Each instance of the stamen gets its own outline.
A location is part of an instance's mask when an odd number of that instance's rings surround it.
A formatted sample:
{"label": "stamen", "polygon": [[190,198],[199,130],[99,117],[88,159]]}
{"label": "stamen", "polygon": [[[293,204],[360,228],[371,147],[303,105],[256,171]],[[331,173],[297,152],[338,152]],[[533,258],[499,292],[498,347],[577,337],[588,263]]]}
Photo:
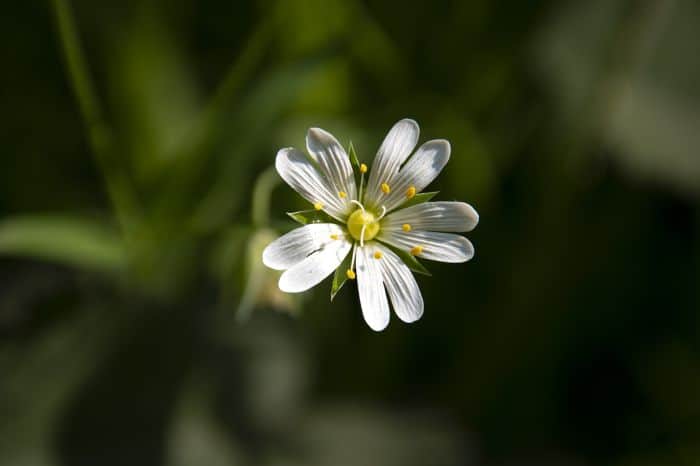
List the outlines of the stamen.
{"label": "stamen", "polygon": [[313,206],[315,210],[320,211],[324,207],[322,203],[316,202]]}
{"label": "stamen", "polygon": [[355,263],[357,251],[357,246],[353,246],[353,251],[352,256],[350,269],[353,270],[355,267]]}
{"label": "stamen", "polygon": [[359,202],[356,200],[351,200],[350,202],[357,205],[364,213],[365,211],[364,206]]}
{"label": "stamen", "polygon": [[336,234],[331,234],[330,237],[333,240],[338,240],[339,236]]}
{"label": "stamen", "polygon": [[383,193],[388,194],[392,191],[391,190],[390,186],[386,183],[382,183],[381,185],[381,189]]}
{"label": "stamen", "polygon": [[359,192],[358,199],[362,200],[363,198],[364,184],[364,176],[367,171],[367,167],[364,163],[360,165],[360,170],[361,176]]}
{"label": "stamen", "polygon": [[343,191],[339,191],[338,193],[339,197],[343,199],[347,197],[347,193]]}
{"label": "stamen", "polygon": [[402,225],[402,230],[405,232],[410,232],[412,228],[410,224],[407,223]]}
{"label": "stamen", "polygon": [[421,246],[415,246],[410,250],[410,254],[413,256],[416,256],[422,253],[423,249],[423,247]]}
{"label": "stamen", "polygon": [[416,188],[413,186],[411,186],[407,189],[406,194],[406,198],[409,199],[413,198],[416,194]]}
{"label": "stamen", "polygon": [[355,272],[351,269],[347,269],[346,274],[347,278],[353,280],[357,277],[356,276]]}
{"label": "stamen", "polygon": [[364,237],[367,226],[365,223],[362,227],[360,237],[360,244],[362,248],[364,245]]}
{"label": "stamen", "polygon": [[375,251],[374,256],[375,259],[381,259],[383,255],[381,251]]}

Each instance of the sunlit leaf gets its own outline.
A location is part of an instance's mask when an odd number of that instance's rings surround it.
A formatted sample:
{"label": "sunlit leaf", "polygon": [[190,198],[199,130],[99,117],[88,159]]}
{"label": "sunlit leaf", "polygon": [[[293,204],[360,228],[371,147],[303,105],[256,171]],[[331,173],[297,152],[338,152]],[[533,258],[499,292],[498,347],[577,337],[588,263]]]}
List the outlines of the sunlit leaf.
{"label": "sunlit leaf", "polygon": [[126,253],[121,239],[116,232],[102,224],[85,218],[52,215],[40,216],[13,217],[0,222],[0,254],[52,261],[81,267],[113,270],[123,268],[126,263]]}
{"label": "sunlit leaf", "polygon": [[353,144],[351,140],[348,149],[348,154],[351,162],[354,167],[359,169],[360,165],[359,159],[358,158]]}
{"label": "sunlit leaf", "polygon": [[401,209],[408,207],[426,202],[430,200],[438,194],[438,190],[434,192],[428,192],[416,194],[414,197],[408,200],[400,206]]}
{"label": "sunlit leaf", "polygon": [[292,212],[288,212],[287,215],[294,220],[300,224],[305,225],[311,223],[334,223],[334,221],[326,212],[319,210],[311,209],[309,210],[300,211]]}
{"label": "sunlit leaf", "polygon": [[413,271],[423,275],[432,276],[428,269],[415,257],[408,252],[387,244],[383,242],[383,244],[397,254],[402,261]]}
{"label": "sunlit leaf", "polygon": [[347,254],[344,260],[336,270],[333,279],[330,298],[331,302],[340,290],[348,279],[347,274],[347,270],[349,270],[351,265],[352,253],[351,254]]}

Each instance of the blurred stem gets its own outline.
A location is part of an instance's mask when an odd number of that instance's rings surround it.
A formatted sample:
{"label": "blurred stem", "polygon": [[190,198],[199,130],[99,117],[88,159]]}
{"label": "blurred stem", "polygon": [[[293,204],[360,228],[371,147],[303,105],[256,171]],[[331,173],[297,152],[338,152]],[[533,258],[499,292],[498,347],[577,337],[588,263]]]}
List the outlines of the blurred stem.
{"label": "blurred stem", "polygon": [[111,131],[104,121],[98,99],[88,71],[87,63],[82,50],[69,0],[50,0],[54,12],[58,35],[69,80],[76,97],[92,151],[107,186],[108,194],[122,228],[129,224],[135,212],[135,201],[131,195],[127,176],[114,154]]}
{"label": "blurred stem", "polygon": [[270,201],[272,190],[276,187],[280,180],[276,172],[275,168],[271,166],[259,175],[255,183],[252,200],[252,222],[255,227],[260,228],[268,226],[269,222],[269,215]]}

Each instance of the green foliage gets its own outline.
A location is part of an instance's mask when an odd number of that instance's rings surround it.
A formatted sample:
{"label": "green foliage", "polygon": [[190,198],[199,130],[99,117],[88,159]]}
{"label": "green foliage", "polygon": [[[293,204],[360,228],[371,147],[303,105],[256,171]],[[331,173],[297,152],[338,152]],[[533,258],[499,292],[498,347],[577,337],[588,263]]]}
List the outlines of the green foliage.
{"label": "green foliage", "polygon": [[113,272],[123,270],[127,262],[126,250],[117,232],[103,224],[86,218],[52,215],[32,215],[5,219],[0,224],[0,255],[25,257],[37,260],[44,260],[91,269]]}
{"label": "green foliage", "polygon": [[332,301],[348,279],[347,272],[350,268],[352,259],[353,251],[348,254],[338,268],[335,271],[332,282],[330,297],[331,301]]}
{"label": "green foliage", "polygon": [[402,204],[401,204],[400,208],[404,208],[430,201],[434,197],[440,192],[434,191],[436,192],[425,192],[416,194],[416,195]]}
{"label": "green foliage", "polygon": [[338,223],[333,219],[328,214],[321,210],[309,209],[311,210],[307,210],[292,212],[288,212],[287,215],[295,221],[303,225],[314,223]]}

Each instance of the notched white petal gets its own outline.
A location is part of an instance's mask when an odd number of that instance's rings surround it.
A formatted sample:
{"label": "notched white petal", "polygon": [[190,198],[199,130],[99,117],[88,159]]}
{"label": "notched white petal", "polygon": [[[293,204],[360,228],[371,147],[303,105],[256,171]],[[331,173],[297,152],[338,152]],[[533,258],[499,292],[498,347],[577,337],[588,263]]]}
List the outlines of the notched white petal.
{"label": "notched white petal", "polygon": [[263,251],[262,258],[264,265],[276,270],[285,270],[295,265],[303,260],[312,253],[320,249],[325,245],[335,241],[332,236],[340,238],[344,235],[344,230],[339,226],[335,224],[310,224],[295,229],[278,238],[268,245]]}
{"label": "notched white petal", "polygon": [[404,225],[408,224],[412,230],[423,230],[443,232],[467,232],[473,230],[478,223],[479,217],[475,209],[465,202],[438,201],[436,202],[428,202],[397,210],[386,217],[382,225],[382,229],[395,230],[402,230]]}
{"label": "notched white petal", "polygon": [[323,129],[317,128],[310,128],[307,133],[306,141],[308,150],[311,156],[318,164],[321,171],[333,188],[336,195],[341,192],[347,194],[343,198],[347,208],[352,209],[349,200],[356,198],[356,188],[353,170],[348,156],[345,150],[333,135]]}
{"label": "notched white petal", "polygon": [[381,186],[385,182],[390,186],[394,183],[394,179],[402,164],[409,158],[417,143],[420,131],[419,126],[413,119],[403,119],[396,123],[391,129],[385,138],[376,155],[372,165],[366,191],[365,201],[372,205],[379,204],[379,199],[382,195]]}
{"label": "notched white petal", "polygon": [[[455,234],[423,231],[402,232],[387,230],[381,230],[378,239],[393,246],[408,252],[414,251],[418,258],[449,263],[458,263],[465,262],[473,258],[474,254],[474,248],[470,241],[464,237]],[[419,251],[415,248],[420,248]]]}
{"label": "notched white petal", "polygon": [[375,331],[380,331],[386,328],[389,322],[390,314],[387,298],[384,287],[380,261],[383,259],[376,259],[373,255],[376,250],[374,246],[367,245],[357,250],[357,257],[356,276],[360,302],[364,319],[370,328]]}
{"label": "notched white petal", "polygon": [[343,239],[339,239],[327,244],[284,272],[280,278],[279,283],[280,290],[291,293],[296,293],[306,291],[319,283],[331,274],[343,261],[351,249],[351,243]]}
{"label": "notched white petal", "polygon": [[424,302],[419,288],[415,278],[410,270],[396,254],[388,248],[382,245],[375,246],[384,254],[379,261],[382,270],[383,280],[394,310],[398,317],[404,322],[409,323],[419,320],[423,314],[424,308]]}
{"label": "notched white petal", "polygon": [[293,148],[285,148],[278,151],[275,163],[276,168],[281,177],[296,191],[308,201],[314,204],[320,204],[328,214],[340,221],[346,221],[348,208],[346,204],[326,178],[321,175],[303,153]]}
{"label": "notched white petal", "polygon": [[406,196],[407,190],[411,187],[415,188],[415,192],[420,192],[424,189],[438,176],[449,160],[451,151],[451,147],[448,141],[443,139],[429,141],[423,144],[409,160],[405,164],[397,175],[393,184],[391,192],[386,197],[381,199],[381,204],[385,205],[388,211],[392,211],[407,200]]}

